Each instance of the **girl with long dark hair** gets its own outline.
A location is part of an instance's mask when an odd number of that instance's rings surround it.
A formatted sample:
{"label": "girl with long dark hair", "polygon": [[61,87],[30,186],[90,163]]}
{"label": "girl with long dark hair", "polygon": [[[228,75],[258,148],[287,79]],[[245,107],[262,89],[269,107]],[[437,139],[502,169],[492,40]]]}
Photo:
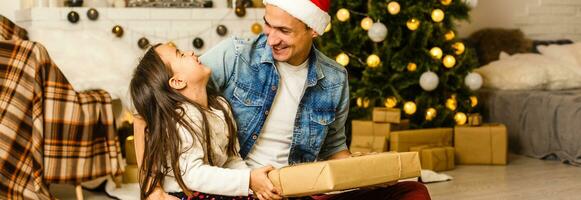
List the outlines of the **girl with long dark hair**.
{"label": "girl with long dark hair", "polygon": [[[235,123],[229,103],[207,84],[211,73],[210,69],[199,62],[193,52],[182,52],[172,46],[165,44],[158,44],[148,49],[135,70],[130,85],[131,98],[138,115],[135,121],[135,131],[137,158],[140,165],[139,179],[142,199],[156,199],[166,195],[165,191],[174,196],[186,199],[238,199],[242,196],[248,196],[244,198],[281,199],[277,191],[267,177],[267,173],[274,168],[269,166],[252,170],[248,168],[238,153],[239,146],[237,140]],[[250,189],[255,193],[249,197]]]}

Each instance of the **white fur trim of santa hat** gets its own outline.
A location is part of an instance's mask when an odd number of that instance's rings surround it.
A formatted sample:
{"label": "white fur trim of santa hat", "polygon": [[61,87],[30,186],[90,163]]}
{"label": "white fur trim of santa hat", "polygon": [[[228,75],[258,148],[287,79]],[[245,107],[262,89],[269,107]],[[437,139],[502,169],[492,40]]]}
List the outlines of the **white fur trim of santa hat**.
{"label": "white fur trim of santa hat", "polygon": [[330,22],[331,18],[329,14],[320,8],[309,0],[263,0],[263,4],[269,4],[281,8],[294,17],[300,20],[320,35],[323,35],[325,29]]}

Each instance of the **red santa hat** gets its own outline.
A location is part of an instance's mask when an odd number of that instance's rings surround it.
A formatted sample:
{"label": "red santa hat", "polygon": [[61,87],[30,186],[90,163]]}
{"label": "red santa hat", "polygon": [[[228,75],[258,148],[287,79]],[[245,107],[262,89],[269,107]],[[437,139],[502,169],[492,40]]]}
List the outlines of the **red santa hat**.
{"label": "red santa hat", "polygon": [[263,0],[264,3],[279,7],[294,17],[300,20],[320,35],[323,35],[325,29],[330,22],[331,18],[328,12],[330,5],[330,0]]}

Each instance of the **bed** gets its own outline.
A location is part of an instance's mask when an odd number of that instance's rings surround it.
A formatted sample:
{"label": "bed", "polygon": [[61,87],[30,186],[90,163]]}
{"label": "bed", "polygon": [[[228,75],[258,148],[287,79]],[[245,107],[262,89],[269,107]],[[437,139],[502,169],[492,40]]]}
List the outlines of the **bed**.
{"label": "bed", "polygon": [[559,90],[554,91],[544,90],[489,90],[480,91],[480,96],[486,109],[483,113],[486,121],[503,123],[507,126],[509,141],[509,148],[512,152],[536,158],[557,159],[574,165],[581,166],[581,89]]}
{"label": "bed", "polygon": [[557,159],[574,165],[581,166],[581,43],[573,43],[569,44],[541,45],[535,47],[537,53],[521,53],[510,55],[501,52],[500,60],[493,61],[475,71],[483,76],[485,89],[480,90],[479,94],[485,108],[483,112],[486,121],[503,123],[507,126],[509,138],[509,149],[515,153],[537,158],[550,159]]}

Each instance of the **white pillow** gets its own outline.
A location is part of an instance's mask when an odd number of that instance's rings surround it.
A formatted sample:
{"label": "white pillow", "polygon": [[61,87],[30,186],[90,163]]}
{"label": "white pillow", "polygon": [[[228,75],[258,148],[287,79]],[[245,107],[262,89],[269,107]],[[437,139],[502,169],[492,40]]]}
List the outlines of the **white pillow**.
{"label": "white pillow", "polygon": [[559,45],[539,46],[537,47],[539,51],[541,54],[551,58],[555,59],[577,66],[581,66],[581,60],[577,57],[581,56],[581,52],[577,52],[581,49],[581,44],[568,44],[566,45]]}
{"label": "white pillow", "polygon": [[542,56],[537,54],[514,54],[516,55],[505,57],[505,56],[500,60],[494,61],[476,70],[475,71],[482,75],[484,82],[483,86],[486,88],[505,90],[520,90],[543,89],[549,81],[549,78],[544,67],[539,65],[535,60],[543,60]]}
{"label": "white pillow", "polygon": [[547,56],[536,54],[516,54],[512,56],[506,57],[501,60],[493,62],[477,70],[484,78],[484,87],[505,90],[522,90],[541,89],[556,90],[576,88],[581,87],[581,69],[568,62],[564,62]]}

